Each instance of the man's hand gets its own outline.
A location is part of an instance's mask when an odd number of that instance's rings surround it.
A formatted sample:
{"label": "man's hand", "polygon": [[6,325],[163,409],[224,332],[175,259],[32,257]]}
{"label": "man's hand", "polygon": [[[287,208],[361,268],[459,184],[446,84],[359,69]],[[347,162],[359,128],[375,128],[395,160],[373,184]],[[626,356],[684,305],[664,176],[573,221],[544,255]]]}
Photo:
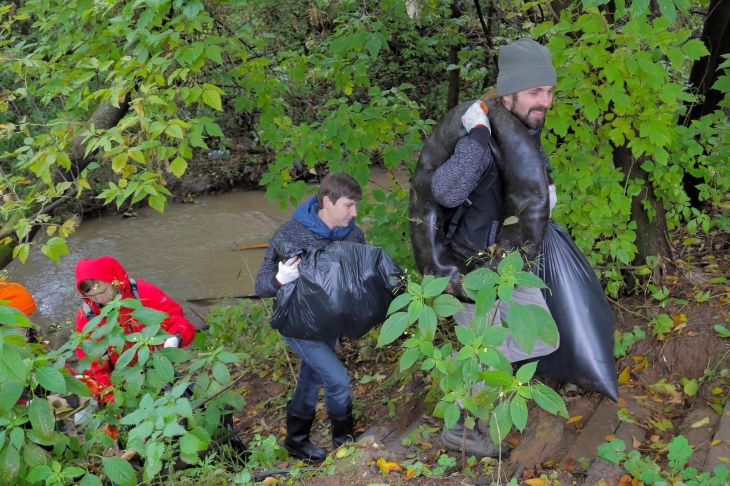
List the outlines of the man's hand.
{"label": "man's hand", "polygon": [[276,279],[278,283],[282,286],[299,278],[299,273],[298,266],[300,262],[299,257],[293,257],[285,262],[279,262],[278,267],[279,269],[276,275]]}
{"label": "man's hand", "polygon": [[482,101],[477,101],[467,110],[461,118],[464,127],[469,133],[475,126],[485,126],[491,131],[491,127],[487,116],[488,108],[486,104]]}

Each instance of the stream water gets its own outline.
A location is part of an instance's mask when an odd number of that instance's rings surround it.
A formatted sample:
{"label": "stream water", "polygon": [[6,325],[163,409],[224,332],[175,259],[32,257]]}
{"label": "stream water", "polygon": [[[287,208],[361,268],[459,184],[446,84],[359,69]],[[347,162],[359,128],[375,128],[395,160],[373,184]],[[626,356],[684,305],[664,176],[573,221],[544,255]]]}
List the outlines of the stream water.
{"label": "stream water", "polygon": [[[280,212],[278,205],[267,201],[263,191],[248,191],[201,197],[191,204],[170,204],[162,214],[148,207],[138,209],[137,217],[125,218],[121,215],[85,220],[68,240],[69,253],[56,264],[35,248],[24,265],[17,258],[6,267],[11,280],[26,286],[35,298],[38,308],[31,319],[43,329],[59,326],[64,329],[71,328],[82,299],[75,288],[75,265],[80,258],[91,258],[107,255],[117,258],[131,276],[152,282],[183,306],[189,319],[198,326],[202,324],[201,313],[194,310],[200,306],[199,300],[254,294],[254,279],[264,256],[265,249],[233,250],[236,246],[267,243],[277,228],[291,216],[293,207]],[[51,338],[52,344],[63,337]],[[58,334],[67,337],[67,331]]]}

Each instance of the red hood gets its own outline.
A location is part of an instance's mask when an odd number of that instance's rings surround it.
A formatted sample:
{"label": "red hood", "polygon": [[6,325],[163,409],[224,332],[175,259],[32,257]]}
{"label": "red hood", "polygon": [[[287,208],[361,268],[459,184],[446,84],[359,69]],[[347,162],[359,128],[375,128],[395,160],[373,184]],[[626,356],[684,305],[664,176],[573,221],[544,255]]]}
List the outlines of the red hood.
{"label": "red hood", "polygon": [[77,263],[76,270],[76,287],[80,294],[84,295],[80,288],[80,284],[85,280],[90,279],[95,279],[110,283],[114,285],[123,298],[133,298],[128,275],[126,271],[116,259],[110,256],[104,256],[94,259],[82,259]]}

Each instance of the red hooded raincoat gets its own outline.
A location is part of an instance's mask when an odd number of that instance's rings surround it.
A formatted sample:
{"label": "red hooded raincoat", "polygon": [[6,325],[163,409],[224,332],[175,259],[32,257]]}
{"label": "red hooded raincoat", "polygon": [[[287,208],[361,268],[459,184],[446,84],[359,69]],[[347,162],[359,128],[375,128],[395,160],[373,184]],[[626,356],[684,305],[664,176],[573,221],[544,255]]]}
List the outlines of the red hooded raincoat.
{"label": "red hooded raincoat", "polygon": [[[184,317],[182,307],[151,283],[140,279],[136,279],[139,297],[144,306],[166,313],[169,317],[164,320],[161,327],[170,334],[179,334],[182,341],[179,347],[184,347],[191,343],[195,336],[196,328]],[[104,256],[94,259],[81,259],[76,266],[76,282],[77,290],[84,296],[79,284],[88,279],[94,279],[110,283],[115,286],[122,298],[136,298],[133,294],[127,273],[117,260],[109,256]],[[98,383],[100,392],[111,385],[110,376],[119,357],[113,348],[109,348],[108,352],[97,361],[92,362],[91,369],[85,370],[84,374]],[[130,315],[133,310],[124,308],[120,311],[119,322],[123,327],[127,335],[140,331],[145,326],[136,320]],[[77,313],[76,322],[76,331],[81,332],[88,321],[82,307]],[[101,307],[84,297],[84,301],[89,305],[94,313],[98,315]],[[101,401],[113,401],[113,395],[100,394],[97,398]],[[76,351],[77,356],[81,359],[86,356],[80,347]],[[103,320],[100,325],[104,324]]]}

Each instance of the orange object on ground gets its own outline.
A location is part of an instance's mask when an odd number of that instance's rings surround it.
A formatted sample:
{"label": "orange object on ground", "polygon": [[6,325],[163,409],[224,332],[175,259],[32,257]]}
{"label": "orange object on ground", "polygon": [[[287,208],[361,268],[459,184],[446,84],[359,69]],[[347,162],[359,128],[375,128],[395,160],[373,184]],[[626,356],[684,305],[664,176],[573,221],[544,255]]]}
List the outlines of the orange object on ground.
{"label": "orange object on ground", "polygon": [[5,280],[0,280],[0,300],[10,301],[9,306],[16,308],[26,315],[29,315],[36,310],[36,302],[26,288],[19,284],[8,282]]}
{"label": "orange object on ground", "polygon": [[109,424],[105,424],[104,428],[104,432],[111,437],[113,438],[111,439],[116,439],[118,436],[118,431],[116,426]]}

